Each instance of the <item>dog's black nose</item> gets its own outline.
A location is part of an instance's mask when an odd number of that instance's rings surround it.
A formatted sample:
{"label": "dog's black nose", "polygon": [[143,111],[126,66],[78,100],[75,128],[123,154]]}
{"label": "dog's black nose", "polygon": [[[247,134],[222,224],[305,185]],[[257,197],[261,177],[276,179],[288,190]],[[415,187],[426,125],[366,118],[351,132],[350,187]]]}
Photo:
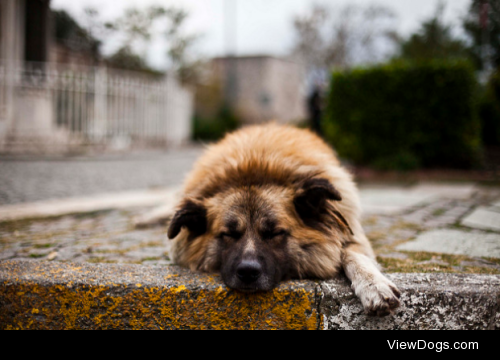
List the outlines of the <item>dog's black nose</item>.
{"label": "dog's black nose", "polygon": [[247,284],[251,284],[257,281],[261,277],[262,273],[262,266],[258,262],[254,261],[244,261],[237,267],[237,276],[243,283]]}

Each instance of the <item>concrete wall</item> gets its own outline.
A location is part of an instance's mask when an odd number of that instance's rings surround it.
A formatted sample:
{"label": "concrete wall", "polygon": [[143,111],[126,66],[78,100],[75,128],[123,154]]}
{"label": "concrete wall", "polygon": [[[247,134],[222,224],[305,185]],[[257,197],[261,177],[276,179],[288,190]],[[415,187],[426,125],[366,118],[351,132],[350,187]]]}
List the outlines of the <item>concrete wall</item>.
{"label": "concrete wall", "polygon": [[284,122],[295,122],[303,120],[307,118],[306,105],[306,96],[304,84],[304,69],[299,65],[295,63],[287,61],[272,59],[269,64],[269,85],[270,92],[274,97],[272,105],[275,115],[274,119]]}
{"label": "concrete wall", "polygon": [[306,118],[306,98],[304,88],[304,69],[298,64],[287,60],[263,56],[257,57],[222,58],[214,59],[214,67],[217,78],[221,79],[224,90],[227,94],[228,78],[228,71],[233,66],[236,82],[235,94],[231,93],[230,96],[234,96],[234,106],[245,124],[253,124],[265,122],[272,120],[285,123],[293,123]]}
{"label": "concrete wall", "polygon": [[11,125],[8,135],[15,138],[23,137],[31,139],[37,138],[52,139],[56,129],[54,121],[53,97],[51,92],[41,89],[42,90],[21,91],[16,91],[14,102],[14,121]]}

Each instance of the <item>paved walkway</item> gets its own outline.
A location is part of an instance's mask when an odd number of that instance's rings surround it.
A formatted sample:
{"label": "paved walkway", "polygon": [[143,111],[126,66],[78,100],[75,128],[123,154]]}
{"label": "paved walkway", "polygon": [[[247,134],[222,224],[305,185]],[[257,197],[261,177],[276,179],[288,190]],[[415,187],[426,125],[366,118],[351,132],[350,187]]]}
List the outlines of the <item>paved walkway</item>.
{"label": "paved walkway", "polygon": [[[364,210],[363,225],[379,257],[381,263],[387,272],[439,272],[500,274],[500,188],[484,188],[471,184],[421,184],[413,187],[363,187],[361,192]],[[41,261],[53,261],[103,263],[133,263],[151,265],[170,265],[169,242],[164,228],[137,230],[133,228],[133,218],[151,209],[150,205],[141,207],[104,211],[96,211],[81,215],[68,215],[53,219],[8,222],[0,223],[0,261],[11,259],[37,259]]]}
{"label": "paved walkway", "polygon": [[110,193],[179,185],[203,149],[198,147],[164,152],[149,152],[124,155],[108,155],[92,157],[66,158],[58,158],[39,160],[0,157],[0,205],[28,203],[52,199],[60,199],[87,196]]}
{"label": "paved walkway", "polygon": [[[398,188],[368,189],[362,192],[362,197],[368,200],[365,213],[363,225],[379,256],[379,260],[387,272],[444,272],[500,274],[500,211],[498,211],[498,200],[500,196],[500,188],[484,188],[471,184],[424,184],[404,190]],[[389,201],[382,201],[385,195]]]}

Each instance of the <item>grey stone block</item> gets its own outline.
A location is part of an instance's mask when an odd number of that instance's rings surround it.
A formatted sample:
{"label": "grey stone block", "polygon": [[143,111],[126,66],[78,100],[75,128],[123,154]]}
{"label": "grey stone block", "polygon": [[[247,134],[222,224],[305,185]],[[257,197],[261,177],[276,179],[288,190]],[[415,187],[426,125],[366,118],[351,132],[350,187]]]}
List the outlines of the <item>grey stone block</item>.
{"label": "grey stone block", "polygon": [[382,319],[370,317],[365,314],[360,302],[352,292],[346,279],[326,282],[321,285],[323,296],[320,309],[323,319],[324,329],[329,330],[373,330],[377,329],[390,330],[420,330],[424,329],[445,330],[500,330],[500,277],[496,276],[436,274],[393,274],[388,276],[398,286],[402,293],[401,301],[402,305],[393,315]]}

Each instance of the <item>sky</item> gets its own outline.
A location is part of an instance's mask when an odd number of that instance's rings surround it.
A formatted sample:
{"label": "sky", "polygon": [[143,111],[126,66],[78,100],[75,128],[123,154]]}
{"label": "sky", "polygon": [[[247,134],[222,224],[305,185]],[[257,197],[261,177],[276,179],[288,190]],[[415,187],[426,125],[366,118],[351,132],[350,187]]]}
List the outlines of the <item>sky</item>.
{"label": "sky", "polygon": [[[81,15],[84,8],[90,6],[98,9],[105,20],[112,20],[129,7],[145,7],[149,5],[175,6],[185,8],[190,14],[185,31],[202,35],[197,45],[197,51],[207,57],[224,55],[230,47],[238,55],[252,55],[259,54],[286,55],[292,47],[294,39],[293,20],[297,15],[305,14],[315,4],[326,4],[336,9],[349,4],[355,4],[366,6],[374,4],[387,6],[393,10],[398,17],[397,23],[400,34],[407,35],[418,29],[421,22],[434,14],[440,0],[185,0],[179,1],[165,0],[52,0],[52,8],[66,10],[78,19]],[[447,22],[458,25],[461,19],[467,12],[471,0],[443,0],[446,5],[445,18]],[[158,68],[165,68],[165,44],[159,37],[152,44],[148,54],[149,63]],[[236,45],[229,45],[226,30],[225,13],[236,14],[236,25],[230,33],[230,39],[235,39]],[[104,51],[111,51],[114,44],[107,44]],[[228,3],[231,11],[226,11]]]}

